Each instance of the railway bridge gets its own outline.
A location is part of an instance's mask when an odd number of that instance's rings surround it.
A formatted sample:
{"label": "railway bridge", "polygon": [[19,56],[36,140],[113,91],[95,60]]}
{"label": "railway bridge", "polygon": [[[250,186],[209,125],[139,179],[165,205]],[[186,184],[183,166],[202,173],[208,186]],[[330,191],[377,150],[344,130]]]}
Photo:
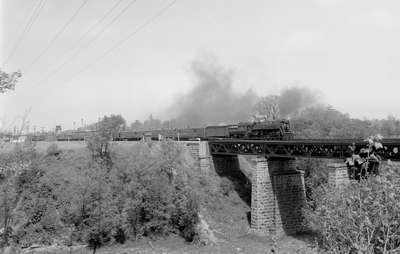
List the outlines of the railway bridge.
{"label": "railway bridge", "polygon": [[[349,181],[346,165],[343,163],[344,159],[350,157],[353,153],[357,154],[367,145],[367,141],[350,139],[336,140],[331,139],[321,140],[299,140],[276,141],[254,140],[217,140],[201,141],[197,143],[186,143],[197,150],[201,170],[208,170],[213,167],[217,171],[241,170],[238,155],[251,156],[255,166],[251,172],[251,228],[255,233],[264,234],[294,234],[304,230],[304,221],[302,213],[302,208],[305,202],[304,172],[296,169],[296,157],[303,157],[337,159],[334,163],[328,163],[329,183],[335,186],[339,186]],[[381,142],[384,147],[377,152],[383,160],[400,161],[400,139],[386,139]]]}

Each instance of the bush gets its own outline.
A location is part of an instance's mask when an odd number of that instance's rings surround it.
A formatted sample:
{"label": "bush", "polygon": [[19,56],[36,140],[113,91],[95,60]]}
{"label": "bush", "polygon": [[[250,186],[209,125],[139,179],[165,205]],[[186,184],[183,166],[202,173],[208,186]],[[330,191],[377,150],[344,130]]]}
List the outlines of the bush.
{"label": "bush", "polygon": [[[192,189],[193,180],[198,180],[191,169],[193,165],[180,147],[171,143],[159,143],[151,146],[144,144],[137,144],[127,151],[115,153],[107,148],[107,163],[92,150],[66,151],[55,159],[52,155],[58,148],[52,145],[45,154],[39,155],[32,150],[18,149],[6,160],[9,165],[17,165],[12,181],[8,181],[10,188],[9,200],[12,222],[12,229],[9,233],[11,239],[23,246],[34,244],[51,244],[57,239],[67,239],[71,242],[85,242],[93,249],[116,242],[122,243],[128,239],[134,240],[143,237],[154,237],[178,234],[190,242],[197,238],[196,227],[199,209],[198,198]],[[9,178],[3,172],[1,176],[3,181]],[[0,217],[4,209],[0,209]],[[0,202],[3,194],[0,193]]]}
{"label": "bush", "polygon": [[151,182],[146,181],[139,183],[141,187],[126,203],[124,210],[124,217],[123,226],[131,237],[135,239],[144,236],[151,237],[166,236],[172,233],[179,234],[188,241],[192,241],[196,238],[197,234],[195,229],[198,222],[198,215],[199,209],[198,200],[191,190],[186,187],[181,188],[176,185],[169,184],[169,179],[167,175],[162,176],[162,173],[160,179],[152,178]]}
{"label": "bush", "polygon": [[314,195],[314,191],[318,189],[319,187],[328,183],[328,171],[324,160],[311,158],[299,158],[297,161],[297,167],[304,171],[305,190],[306,194],[307,201],[312,201],[313,195]]}
{"label": "bush", "polygon": [[126,162],[117,165],[116,172],[118,180],[125,183],[125,205],[123,209],[123,215],[124,219],[122,223],[125,230],[129,236],[135,239],[144,236],[153,237],[162,236],[166,236],[172,233],[179,234],[189,241],[192,241],[196,237],[195,226],[198,221],[197,215],[199,211],[198,199],[190,188],[190,180],[195,178],[190,175],[188,168],[190,165],[185,159],[181,148],[171,143],[162,143],[158,146],[149,147],[145,143],[136,147],[133,156],[124,160],[119,159],[117,163]]}
{"label": "bush", "polygon": [[234,189],[234,187],[231,181],[227,178],[222,178],[220,183],[220,187],[222,191],[222,194],[226,196],[230,196],[229,195]]}
{"label": "bush", "polygon": [[388,251],[400,251],[400,202],[400,167],[388,166],[382,171],[386,172],[381,176],[372,176],[367,179],[363,179],[359,182],[353,182],[339,190],[338,189],[330,188],[325,185],[318,187],[313,193],[313,201],[306,213],[311,226],[318,234],[318,241],[319,247],[330,253],[388,253]]}
{"label": "bush", "polygon": [[47,156],[57,156],[61,154],[61,149],[59,149],[57,144],[53,143],[47,148],[46,152]]}

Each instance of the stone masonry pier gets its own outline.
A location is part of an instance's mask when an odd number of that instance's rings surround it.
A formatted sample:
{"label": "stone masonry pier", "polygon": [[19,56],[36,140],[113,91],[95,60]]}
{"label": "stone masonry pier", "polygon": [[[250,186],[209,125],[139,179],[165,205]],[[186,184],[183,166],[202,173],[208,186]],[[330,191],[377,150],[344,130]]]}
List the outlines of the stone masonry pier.
{"label": "stone masonry pier", "polygon": [[302,209],[305,203],[305,197],[304,176],[303,172],[295,169],[295,159],[289,158],[271,158],[267,160],[265,157],[256,157],[256,168],[252,178],[252,192],[251,215],[251,228],[258,233],[270,235],[295,234],[304,231]]}
{"label": "stone masonry pier", "polygon": [[245,156],[252,161],[253,166],[250,175],[243,172],[241,172],[239,160],[237,155],[221,156],[210,156],[208,143],[204,141],[198,142],[187,142],[186,145],[190,150],[193,156],[198,158],[200,170],[205,173],[214,169],[217,173],[231,170],[235,174],[244,174],[251,182],[251,215],[250,224],[252,231],[259,234],[268,235],[294,234],[304,230],[303,223],[302,208],[305,203],[304,173],[295,169],[296,161],[294,158],[266,158],[262,156]]}

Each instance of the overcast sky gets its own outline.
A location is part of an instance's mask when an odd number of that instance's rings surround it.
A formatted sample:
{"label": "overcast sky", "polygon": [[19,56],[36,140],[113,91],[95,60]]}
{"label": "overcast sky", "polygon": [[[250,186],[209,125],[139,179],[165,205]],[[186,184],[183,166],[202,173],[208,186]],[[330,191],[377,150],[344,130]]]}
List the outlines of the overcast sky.
{"label": "overcast sky", "polygon": [[[189,66],[193,60],[205,54],[215,55],[221,65],[234,70],[234,89],[239,92],[251,88],[259,95],[277,92],[295,82],[319,91],[325,102],[354,117],[383,118],[390,114],[400,118],[400,77],[400,2],[381,0],[372,1],[332,0],[249,0],[178,0],[152,22],[136,33],[136,29],[173,1],[161,0],[138,0],[131,5],[132,0],[122,0],[104,21],[95,26],[96,22],[120,0],[0,0],[1,4],[1,47],[0,62],[8,61],[0,67],[6,71],[22,70],[23,76],[15,91],[0,95],[0,116],[9,121],[31,108],[29,119],[31,125],[53,128],[57,123],[71,129],[73,121],[93,122],[100,116],[113,113],[122,114],[128,122],[146,118],[151,112],[156,117],[165,118],[167,106],[172,104],[177,95],[185,93],[194,86]],[[34,9],[42,1],[44,5],[28,32],[22,33]],[[131,33],[135,34],[123,44],[117,44]],[[67,60],[63,68],[57,68]],[[69,19],[68,26],[63,27]]]}

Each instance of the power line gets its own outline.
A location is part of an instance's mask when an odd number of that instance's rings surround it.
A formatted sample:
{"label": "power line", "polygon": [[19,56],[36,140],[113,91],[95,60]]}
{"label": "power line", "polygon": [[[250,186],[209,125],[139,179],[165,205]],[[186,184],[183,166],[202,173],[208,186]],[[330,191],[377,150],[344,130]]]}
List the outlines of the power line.
{"label": "power line", "polygon": [[83,68],[75,75],[69,80],[65,82],[67,83],[71,82],[71,81],[82,73],[86,71],[113,51],[119,47],[149,25],[151,24],[157,19],[161,16],[177,2],[177,0],[173,0],[173,1],[169,3],[169,4],[162,8],[139,26],[127,36],[126,37],[115,44],[104,53],[98,58],[94,61],[90,63]]}
{"label": "power line", "polygon": [[22,41],[23,38],[28,34],[31,29],[33,25],[39,17],[40,13],[44,6],[47,0],[39,0],[33,10],[27,22],[20,35],[15,43],[13,48],[8,56],[4,61],[2,65],[5,66],[15,53],[17,49]]}
{"label": "power line", "polygon": [[97,26],[106,19],[123,0],[118,0],[118,1],[114,3],[112,7],[99,19],[89,28],[88,28],[82,36],[75,42],[73,47],[71,49],[75,48],[81,41],[83,41],[88,34]]}
{"label": "power line", "polygon": [[79,7],[77,8],[73,14],[61,28],[57,32],[53,37],[46,47],[45,47],[43,51],[41,51],[37,57],[32,61],[30,65],[28,65],[27,70],[28,70],[49,50],[54,43],[61,35],[72,22],[79,13],[83,7],[87,4],[89,0],[83,0],[83,1]]}
{"label": "power line", "polygon": [[[45,78],[41,83],[45,82],[51,77],[55,74],[57,73],[73,59],[77,56],[85,49],[86,49],[96,41],[104,32],[122,16],[136,1],[137,0],[131,0],[118,14],[99,31],[94,35],[90,41],[88,41],[84,47],[79,48],[78,47],[76,52],[64,61]],[[113,6],[111,10],[105,15],[101,18],[100,22],[97,22],[96,25],[101,23],[101,21],[105,19],[122,1],[123,0],[120,0],[117,4]],[[90,30],[86,32],[89,34]]]}

